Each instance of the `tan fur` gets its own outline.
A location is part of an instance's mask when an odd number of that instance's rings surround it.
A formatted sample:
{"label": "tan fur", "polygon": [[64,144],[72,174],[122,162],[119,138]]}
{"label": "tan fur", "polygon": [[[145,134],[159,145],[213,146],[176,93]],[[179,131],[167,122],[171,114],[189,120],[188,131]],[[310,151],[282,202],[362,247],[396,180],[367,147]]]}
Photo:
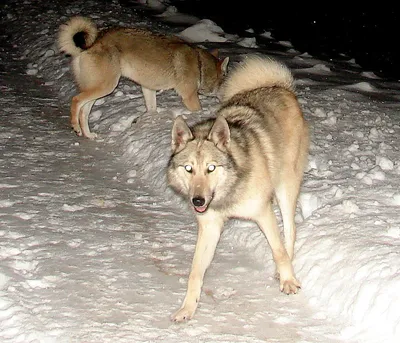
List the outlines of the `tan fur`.
{"label": "tan fur", "polygon": [[[73,56],[72,66],[75,78],[80,90],[79,94],[73,97],[71,108],[71,125],[77,134],[90,138],[97,136],[89,130],[88,119],[91,108],[96,100],[109,94],[115,89],[121,76],[126,77],[141,85],[146,106],[148,112],[156,112],[156,90],[175,89],[182,98],[184,104],[191,111],[196,111],[201,109],[198,93],[215,95],[221,83],[228,64],[228,58],[221,60],[216,57],[217,52],[211,53],[193,46],[174,36],[165,36],[141,29],[131,28],[118,28],[105,31],[99,34],[95,25],[90,19],[81,17],[73,17],[67,23],[60,26],[58,41],[61,50]],[[82,38],[78,43],[73,38]]]}
{"label": "tan fur", "polygon": [[[223,89],[225,101],[219,110],[216,119],[198,123],[190,129],[181,117],[176,118],[172,131],[172,153],[167,172],[169,183],[173,189],[188,199],[195,211],[199,228],[198,239],[189,278],[186,296],[180,309],[171,316],[173,321],[184,321],[192,318],[199,302],[204,275],[213,257],[224,223],[230,218],[239,218],[251,220],[257,223],[270,244],[280,282],[280,290],[287,294],[296,293],[300,285],[294,274],[292,263],[296,233],[294,217],[304,169],[307,162],[309,138],[308,128],[293,89],[293,79],[289,70],[282,64],[270,59],[250,56],[245,62],[230,74]],[[283,244],[272,205],[273,196],[277,199],[282,214],[285,239]]]}
{"label": "tan fur", "polygon": [[257,56],[251,56],[245,60],[235,69],[235,73],[231,75],[229,79],[225,82],[221,91],[221,96],[223,101],[231,98],[231,97],[239,92],[247,91],[262,87],[275,86],[279,86],[289,90],[294,91],[293,77],[289,69],[283,64],[277,64],[273,59]]}

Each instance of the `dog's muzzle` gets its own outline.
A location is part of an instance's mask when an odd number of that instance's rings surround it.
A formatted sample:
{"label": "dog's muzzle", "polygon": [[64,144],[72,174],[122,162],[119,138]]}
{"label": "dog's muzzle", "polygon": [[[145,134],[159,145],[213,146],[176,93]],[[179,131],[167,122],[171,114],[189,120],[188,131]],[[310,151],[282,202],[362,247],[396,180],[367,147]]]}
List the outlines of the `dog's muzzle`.
{"label": "dog's muzzle", "polygon": [[191,200],[195,210],[196,210],[196,212],[202,213],[207,209],[206,200],[202,197],[193,197],[192,200]]}

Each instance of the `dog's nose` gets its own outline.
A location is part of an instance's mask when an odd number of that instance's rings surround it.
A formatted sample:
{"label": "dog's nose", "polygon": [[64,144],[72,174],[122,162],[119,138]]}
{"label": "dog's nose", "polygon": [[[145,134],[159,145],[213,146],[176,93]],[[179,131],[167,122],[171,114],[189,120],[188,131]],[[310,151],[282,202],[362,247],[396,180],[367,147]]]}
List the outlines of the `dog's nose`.
{"label": "dog's nose", "polygon": [[203,206],[205,203],[205,199],[201,197],[194,197],[193,199],[192,197],[192,202],[194,206],[199,207]]}

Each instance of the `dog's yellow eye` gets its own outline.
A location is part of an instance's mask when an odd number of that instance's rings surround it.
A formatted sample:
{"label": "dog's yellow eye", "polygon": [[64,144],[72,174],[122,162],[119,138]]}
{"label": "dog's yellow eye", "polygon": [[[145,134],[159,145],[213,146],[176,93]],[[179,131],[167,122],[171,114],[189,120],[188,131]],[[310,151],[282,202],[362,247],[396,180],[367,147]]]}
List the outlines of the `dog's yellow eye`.
{"label": "dog's yellow eye", "polygon": [[207,171],[210,173],[214,171],[215,171],[216,167],[216,166],[211,164],[211,165],[208,166]]}
{"label": "dog's yellow eye", "polygon": [[189,165],[185,165],[184,167],[185,169],[188,173],[192,173],[192,166]]}

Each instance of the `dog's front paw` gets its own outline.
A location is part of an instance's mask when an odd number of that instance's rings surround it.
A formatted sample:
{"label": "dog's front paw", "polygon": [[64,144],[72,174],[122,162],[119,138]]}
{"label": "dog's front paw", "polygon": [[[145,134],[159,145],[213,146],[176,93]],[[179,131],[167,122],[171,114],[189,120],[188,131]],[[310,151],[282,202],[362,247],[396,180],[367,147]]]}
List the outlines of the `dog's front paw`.
{"label": "dog's front paw", "polygon": [[85,137],[91,140],[93,140],[97,138],[97,134],[95,133],[91,133],[93,132],[89,133],[88,133],[84,135]]}
{"label": "dog's front paw", "polygon": [[76,135],[80,137],[81,135],[82,137],[82,131],[79,125],[73,125],[72,128],[76,134]]}
{"label": "dog's front paw", "polygon": [[187,307],[183,307],[171,315],[171,321],[176,322],[182,322],[190,320],[193,316],[195,311],[195,309],[191,309]]}
{"label": "dog's front paw", "polygon": [[299,281],[296,278],[292,277],[291,279],[287,280],[281,280],[280,283],[280,290],[286,294],[296,294],[301,287],[301,285]]}
{"label": "dog's front paw", "polygon": [[158,108],[150,108],[152,109],[147,109],[146,112],[148,114],[151,116],[154,115],[158,115],[159,113],[157,109]]}

